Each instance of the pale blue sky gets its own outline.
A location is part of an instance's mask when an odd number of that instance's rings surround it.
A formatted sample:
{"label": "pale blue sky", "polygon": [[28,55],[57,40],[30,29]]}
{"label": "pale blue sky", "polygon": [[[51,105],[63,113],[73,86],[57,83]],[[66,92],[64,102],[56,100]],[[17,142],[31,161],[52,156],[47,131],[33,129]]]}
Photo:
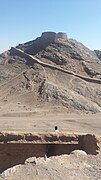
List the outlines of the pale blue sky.
{"label": "pale blue sky", "polygon": [[8,49],[12,46],[34,39],[39,36],[40,36],[43,31],[53,31],[57,32],[60,31],[67,32],[69,38],[74,38],[81,42],[91,49],[100,49],[101,51],[101,39],[100,41],[101,35],[101,0],[0,0],[0,52],[4,52],[3,51]]}

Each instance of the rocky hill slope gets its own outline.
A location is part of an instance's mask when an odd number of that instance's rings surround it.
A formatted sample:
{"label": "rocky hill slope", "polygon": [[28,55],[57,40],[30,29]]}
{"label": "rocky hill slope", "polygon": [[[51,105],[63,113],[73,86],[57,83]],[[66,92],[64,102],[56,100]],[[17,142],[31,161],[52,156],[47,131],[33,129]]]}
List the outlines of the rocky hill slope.
{"label": "rocky hill slope", "polygon": [[23,110],[32,111],[36,107],[46,108],[57,107],[65,107],[69,111],[79,110],[87,112],[97,112],[101,111],[101,57],[100,59],[101,54],[99,50],[92,51],[86,47],[82,44],[73,39],[69,39],[65,33],[44,32],[41,36],[34,40],[23,44],[20,44],[14,48],[14,47],[0,55],[0,107],[1,113],[5,108],[9,111],[19,111]]}

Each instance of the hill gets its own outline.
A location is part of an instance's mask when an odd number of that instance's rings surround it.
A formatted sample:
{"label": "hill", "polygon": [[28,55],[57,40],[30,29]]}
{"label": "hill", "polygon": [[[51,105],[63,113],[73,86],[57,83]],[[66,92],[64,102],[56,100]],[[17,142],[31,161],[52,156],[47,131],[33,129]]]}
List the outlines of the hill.
{"label": "hill", "polygon": [[43,109],[47,109],[64,108],[67,112],[76,111],[93,112],[93,113],[101,111],[101,58],[101,54],[99,50],[92,51],[86,47],[82,44],[73,39],[69,39],[66,33],[44,32],[41,36],[36,39],[14,47],[0,55],[0,109],[2,113],[6,110],[6,112],[17,111],[34,111],[35,108]]}

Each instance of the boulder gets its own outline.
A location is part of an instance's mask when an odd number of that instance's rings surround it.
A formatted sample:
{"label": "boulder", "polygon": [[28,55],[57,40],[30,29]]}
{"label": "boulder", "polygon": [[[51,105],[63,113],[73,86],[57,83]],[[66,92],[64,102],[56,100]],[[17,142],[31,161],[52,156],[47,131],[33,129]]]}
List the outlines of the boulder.
{"label": "boulder", "polygon": [[88,154],[84,151],[82,150],[75,150],[70,153],[77,156],[81,156],[84,155],[84,156]]}

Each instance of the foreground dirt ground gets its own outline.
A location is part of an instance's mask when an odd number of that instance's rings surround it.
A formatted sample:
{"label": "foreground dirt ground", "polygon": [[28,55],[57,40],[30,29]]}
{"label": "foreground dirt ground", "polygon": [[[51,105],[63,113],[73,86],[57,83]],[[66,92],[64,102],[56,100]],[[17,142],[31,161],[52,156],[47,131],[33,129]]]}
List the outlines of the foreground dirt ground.
{"label": "foreground dirt ground", "polygon": [[69,155],[55,156],[49,158],[45,160],[44,158],[39,158],[32,162],[24,165],[18,165],[10,169],[8,169],[5,173],[4,172],[0,178],[0,180],[4,179],[7,180],[50,180],[82,180],[101,180],[101,156],[99,155],[95,156],[89,155],[71,155],[73,154]]}
{"label": "foreground dirt ground", "polygon": [[[5,180],[42,180],[40,179],[47,180],[68,180],[66,179],[73,180],[101,180],[101,154],[95,155],[84,155],[82,154],[80,155],[71,154],[69,155],[54,156],[47,158],[37,158],[35,162],[33,162],[25,164],[20,164],[9,169],[8,169],[0,175],[0,180],[4,179]],[[37,133],[44,132],[54,132],[54,126],[58,126],[60,132],[77,133],[84,133],[97,134],[101,136],[101,113],[93,114],[89,113],[89,114],[80,113],[82,114],[76,113],[77,114],[69,113],[65,112],[67,111],[54,111],[50,110],[50,111],[46,110],[42,111],[41,109],[35,109],[35,111],[25,111],[27,112],[22,111],[18,113],[17,111],[12,113],[7,113],[3,112],[0,116],[0,131],[9,132],[39,132]]]}

